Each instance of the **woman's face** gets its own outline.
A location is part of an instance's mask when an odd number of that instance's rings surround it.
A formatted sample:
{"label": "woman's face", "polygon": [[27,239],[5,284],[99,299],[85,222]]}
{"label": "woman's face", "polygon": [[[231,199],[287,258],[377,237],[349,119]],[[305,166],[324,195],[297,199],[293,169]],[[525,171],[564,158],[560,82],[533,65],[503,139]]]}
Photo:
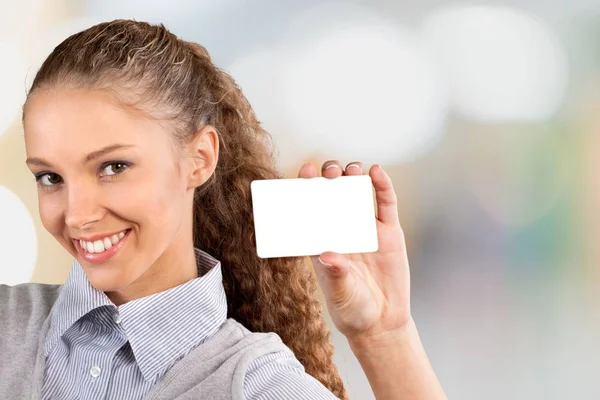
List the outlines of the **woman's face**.
{"label": "woman's face", "polygon": [[27,165],[38,180],[39,210],[43,226],[81,263],[93,287],[106,292],[125,292],[129,290],[144,295],[156,292],[152,287],[176,280],[181,268],[190,264],[189,255],[192,251],[192,214],[193,188],[209,178],[215,165],[202,164],[198,170],[174,143],[172,136],[160,123],[122,109],[107,93],[97,91],[52,89],[36,91],[28,101],[24,122]]}

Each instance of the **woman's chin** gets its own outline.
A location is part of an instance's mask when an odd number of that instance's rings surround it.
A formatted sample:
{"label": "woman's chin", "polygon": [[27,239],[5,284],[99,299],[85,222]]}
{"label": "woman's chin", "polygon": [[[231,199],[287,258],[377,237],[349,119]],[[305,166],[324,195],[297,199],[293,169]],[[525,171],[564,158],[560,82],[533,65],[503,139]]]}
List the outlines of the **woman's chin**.
{"label": "woman's chin", "polygon": [[100,271],[94,270],[92,271],[86,270],[86,275],[91,285],[96,289],[103,292],[117,292],[122,291],[128,287],[131,283],[127,276],[121,273],[115,273],[112,271]]}

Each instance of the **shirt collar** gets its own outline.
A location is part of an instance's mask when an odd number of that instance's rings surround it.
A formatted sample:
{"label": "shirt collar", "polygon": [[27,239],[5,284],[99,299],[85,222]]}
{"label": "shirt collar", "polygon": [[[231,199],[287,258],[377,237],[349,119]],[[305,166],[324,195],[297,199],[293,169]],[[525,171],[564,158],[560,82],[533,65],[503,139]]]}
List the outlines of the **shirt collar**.
{"label": "shirt collar", "polygon": [[222,280],[221,265],[219,261],[199,249],[195,249],[199,277],[174,288],[126,303],[117,308],[104,293],[91,286],[81,266],[76,260],[57,302],[57,307],[53,313],[52,324],[46,343],[46,355],[63,334],[82,317],[96,308],[105,306],[112,307],[120,316],[121,324],[132,349],[137,363],[145,379],[152,380],[164,373],[169,367],[199,344],[214,334],[227,319],[227,302]]}
{"label": "shirt collar", "polygon": [[114,308],[116,311],[116,306],[110,300],[104,292],[95,289],[89,282],[80,264],[75,259],[73,265],[54,307],[51,319],[51,324],[46,337],[45,346],[45,356],[47,357],[53,347],[69,328],[81,318],[93,310],[105,306]]}

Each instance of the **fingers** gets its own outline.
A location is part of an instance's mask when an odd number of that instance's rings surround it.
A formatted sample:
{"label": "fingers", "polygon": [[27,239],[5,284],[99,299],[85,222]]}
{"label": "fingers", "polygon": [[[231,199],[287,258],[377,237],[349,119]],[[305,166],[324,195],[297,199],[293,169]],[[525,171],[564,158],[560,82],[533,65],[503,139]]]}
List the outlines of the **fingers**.
{"label": "fingers", "polygon": [[344,169],[340,162],[336,160],[329,160],[324,163],[322,167],[322,175],[327,178],[335,178],[343,175],[348,176],[356,175],[360,175],[364,174],[364,167],[362,163],[358,161],[350,162]]}
{"label": "fingers", "polygon": [[313,262],[317,262],[322,268],[330,278],[341,278],[345,276],[348,272],[350,267],[350,263],[348,259],[344,256],[340,254],[331,252],[326,252],[317,257],[314,257]]}
{"label": "fingers", "polygon": [[363,175],[364,173],[364,168],[363,164],[359,161],[355,161],[348,164],[345,169],[344,175],[348,176],[357,175]]}
{"label": "fingers", "polygon": [[325,162],[322,166],[321,172],[323,177],[329,178],[331,179],[336,178],[342,175],[343,173],[343,169],[340,162],[336,160],[330,160]]}
{"label": "fingers", "polygon": [[313,178],[317,176],[318,174],[317,168],[311,163],[305,163],[301,168],[298,174],[298,178]]}
{"label": "fingers", "polygon": [[352,277],[349,273],[351,266],[349,259],[342,255],[336,253],[328,252],[311,258],[315,267],[315,270],[319,284],[323,291],[326,300],[329,306],[337,307],[348,303],[353,294],[354,282],[355,277]]}
{"label": "fingers", "polygon": [[[321,176],[331,179],[344,175],[346,176],[363,175],[365,170],[363,163],[359,161],[355,161],[347,164],[345,168],[342,165],[338,160],[331,160],[324,162],[321,168]],[[299,178],[312,178],[318,176],[317,170],[312,163],[305,163],[301,168],[298,175]]]}
{"label": "fingers", "polygon": [[390,178],[380,166],[374,165],[369,172],[375,190],[377,206],[377,218],[383,223],[389,225],[397,224],[399,222],[397,204],[397,197]]}

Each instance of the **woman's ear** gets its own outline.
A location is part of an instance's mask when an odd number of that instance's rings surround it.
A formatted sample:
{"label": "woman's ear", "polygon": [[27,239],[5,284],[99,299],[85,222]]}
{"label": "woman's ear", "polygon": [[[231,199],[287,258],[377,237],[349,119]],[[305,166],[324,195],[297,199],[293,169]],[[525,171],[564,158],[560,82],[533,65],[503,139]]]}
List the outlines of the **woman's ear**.
{"label": "woman's ear", "polygon": [[196,133],[187,145],[187,149],[191,157],[191,168],[188,174],[188,188],[195,188],[200,186],[206,182],[212,175],[215,171],[218,160],[219,152],[219,138],[216,129],[210,125],[206,125],[196,132]]}

